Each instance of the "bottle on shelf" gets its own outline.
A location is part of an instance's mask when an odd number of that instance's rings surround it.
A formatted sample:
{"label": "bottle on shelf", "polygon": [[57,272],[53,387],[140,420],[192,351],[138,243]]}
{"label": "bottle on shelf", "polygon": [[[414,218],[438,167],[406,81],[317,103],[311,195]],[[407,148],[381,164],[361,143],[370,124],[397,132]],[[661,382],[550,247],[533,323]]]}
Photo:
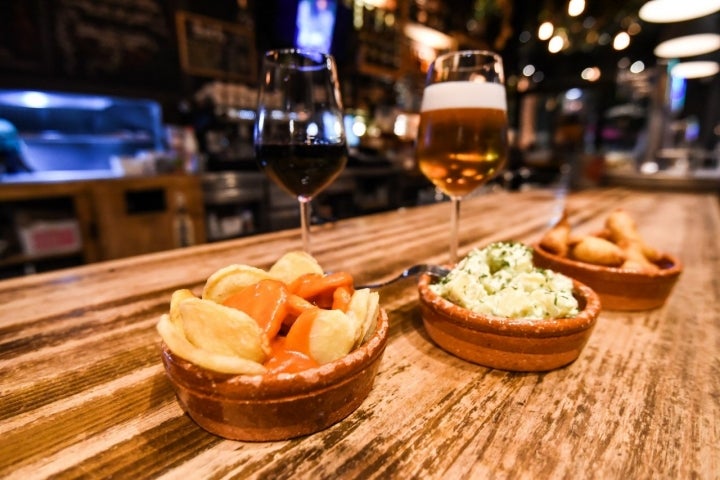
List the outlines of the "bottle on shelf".
{"label": "bottle on shelf", "polygon": [[173,221],[173,226],[174,238],[176,247],[187,247],[195,244],[194,226],[193,221],[188,211],[185,196],[179,192],[176,195],[176,209]]}

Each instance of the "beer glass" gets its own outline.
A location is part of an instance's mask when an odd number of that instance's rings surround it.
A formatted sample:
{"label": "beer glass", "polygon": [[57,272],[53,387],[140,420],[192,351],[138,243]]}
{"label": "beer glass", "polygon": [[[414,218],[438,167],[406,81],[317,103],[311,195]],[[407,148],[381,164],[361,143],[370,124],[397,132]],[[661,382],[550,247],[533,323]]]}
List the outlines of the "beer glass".
{"label": "beer glass", "polygon": [[328,54],[292,49],[282,49],[265,52],[262,65],[254,137],[256,159],[261,169],[280,187],[298,199],[300,207],[301,232],[303,249],[310,254],[310,204],[313,197],[331,184],[345,167],[347,160],[346,138],[343,121],[343,111],[334,58]]}
{"label": "beer glass", "polygon": [[421,113],[416,152],[419,169],[431,182],[451,199],[450,263],[455,264],[458,259],[458,227],[461,199],[493,178],[503,167],[506,161],[508,149],[508,133],[507,106],[502,59],[498,54],[487,51],[472,50],[452,52],[441,55],[434,60],[429,69],[420,109]]}

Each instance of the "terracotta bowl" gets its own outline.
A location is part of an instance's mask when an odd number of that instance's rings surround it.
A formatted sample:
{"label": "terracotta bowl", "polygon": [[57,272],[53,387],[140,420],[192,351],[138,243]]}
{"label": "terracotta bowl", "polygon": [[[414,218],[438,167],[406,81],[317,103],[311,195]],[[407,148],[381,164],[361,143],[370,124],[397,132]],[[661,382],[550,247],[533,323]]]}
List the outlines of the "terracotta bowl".
{"label": "terracotta bowl", "polygon": [[665,253],[658,265],[661,269],[656,273],[644,273],[610,267],[598,266],[558,256],[543,249],[540,245],[536,243],[533,247],[534,253],[534,262],[536,266],[560,272],[589,286],[599,295],[603,308],[608,310],[631,311],[655,309],[662,306],[670,294],[683,269],[681,263],[675,256]]}
{"label": "terracotta bowl", "polygon": [[510,371],[546,371],[564,366],[576,360],[590,336],[601,309],[599,297],[588,287],[574,280],[574,294],[580,303],[581,313],[574,318],[554,319],[510,319],[479,314],[458,306],[436,294],[429,288],[431,277],[424,274],[420,279],[418,287],[422,319],[427,333],[438,346],[460,358],[485,366]]}
{"label": "terracotta bowl", "polygon": [[388,339],[388,314],[381,309],[375,334],[368,341],[341,359],[300,373],[272,375],[233,375],[214,372],[195,365],[173,354],[163,342],[162,347],[162,360],[181,406],[197,424],[209,432],[228,439],[247,441],[267,441],[284,440],[317,432],[337,423],[358,408],[371,391]]}

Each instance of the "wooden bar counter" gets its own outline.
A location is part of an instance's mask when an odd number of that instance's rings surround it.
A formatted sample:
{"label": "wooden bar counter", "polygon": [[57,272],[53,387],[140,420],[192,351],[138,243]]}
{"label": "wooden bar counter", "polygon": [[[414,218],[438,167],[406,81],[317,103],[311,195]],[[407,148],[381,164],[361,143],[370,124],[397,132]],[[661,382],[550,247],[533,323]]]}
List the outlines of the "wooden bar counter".
{"label": "wooden bar counter", "polygon": [[[372,393],[355,413],[323,432],[286,442],[247,443],[224,440],[202,430],[181,410],[162,368],[156,324],[174,290],[187,287],[198,293],[208,275],[231,262],[268,267],[285,251],[300,248],[298,229],[111,261],[0,282],[0,478],[309,478],[408,478],[478,479],[482,478],[717,479],[720,471],[720,213],[717,195],[617,189],[587,190],[570,194],[566,205],[574,230],[595,231],[613,208],[624,207],[636,218],[640,231],[653,246],[680,256],[685,268],[666,305],[654,311],[602,312],[591,338],[577,361],[562,369],[544,373],[510,373],[469,364],[435,347],[425,332],[420,318],[415,281],[405,280],[381,291],[381,302],[391,318],[390,337]],[[444,203],[351,219],[317,227],[312,235],[314,254],[326,270],[351,272],[358,283],[386,278],[413,263],[446,261],[449,205]],[[496,240],[538,241],[552,212],[552,200],[546,191],[499,192],[472,197],[463,205],[461,219],[461,253]]]}

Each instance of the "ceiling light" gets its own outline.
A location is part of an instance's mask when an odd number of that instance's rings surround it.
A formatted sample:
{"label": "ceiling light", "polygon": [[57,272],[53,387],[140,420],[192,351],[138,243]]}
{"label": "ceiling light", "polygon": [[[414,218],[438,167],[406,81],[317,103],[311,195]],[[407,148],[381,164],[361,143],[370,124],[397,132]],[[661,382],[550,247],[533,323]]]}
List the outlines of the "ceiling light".
{"label": "ceiling light", "polygon": [[690,79],[709,77],[717,74],[720,69],[718,62],[712,61],[688,61],[679,63],[673,66],[670,71],[670,74],[675,77]]}
{"label": "ceiling light", "polygon": [[720,0],[695,0],[691,1],[667,0],[650,0],[639,9],[639,17],[645,21],[655,23],[668,23],[687,20],[697,18],[708,15],[720,10]]}
{"label": "ceiling light", "polygon": [[658,44],[654,50],[654,54],[658,57],[663,58],[680,58],[704,54],[720,49],[720,34],[707,33],[696,34],[673,38],[665,41]]}

